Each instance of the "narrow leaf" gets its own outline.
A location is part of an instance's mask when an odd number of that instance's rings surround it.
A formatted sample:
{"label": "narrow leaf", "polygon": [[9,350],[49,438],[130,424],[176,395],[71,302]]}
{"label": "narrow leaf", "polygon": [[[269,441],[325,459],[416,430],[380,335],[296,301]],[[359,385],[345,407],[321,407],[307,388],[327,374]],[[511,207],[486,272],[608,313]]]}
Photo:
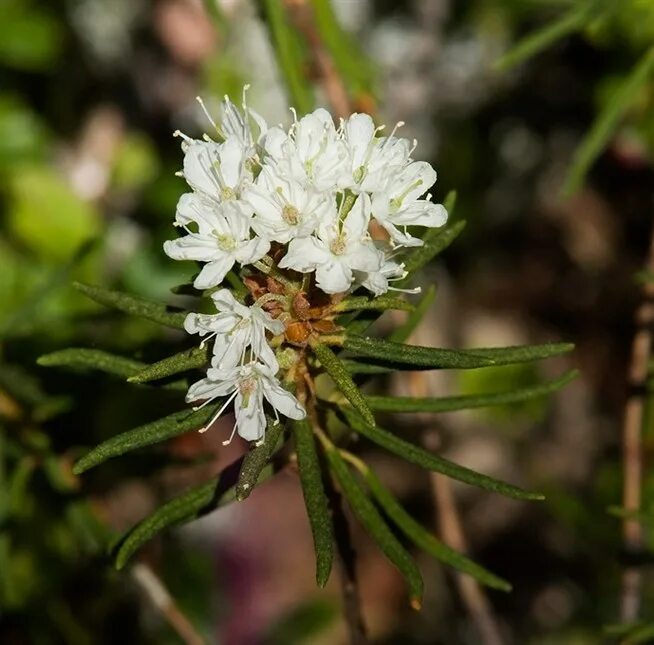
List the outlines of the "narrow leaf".
{"label": "narrow leaf", "polygon": [[343,342],[343,347],[355,354],[371,357],[392,363],[409,365],[413,367],[466,369],[483,367],[496,364],[492,358],[480,355],[473,350],[457,350],[407,345],[377,338],[348,335]]}
{"label": "narrow leaf", "polygon": [[188,431],[198,429],[208,422],[220,403],[216,403],[195,411],[187,409],[183,410],[117,435],[101,443],[77,461],[73,469],[74,474],[78,475],[112,458],[136,449],[164,441]]}
{"label": "narrow leaf", "polygon": [[360,296],[348,298],[343,300],[331,309],[335,312],[341,312],[367,310],[372,310],[383,311],[391,309],[395,310],[414,311],[414,306],[402,298],[388,295],[384,295],[376,298],[370,298],[366,296]]}
{"label": "narrow leaf", "polygon": [[618,126],[621,119],[628,109],[634,102],[638,94],[649,81],[654,69],[654,47],[651,47],[642,57],[622,83],[621,87],[614,93],[611,99],[598,115],[590,129],[575,152],[574,158],[564,186],[564,193],[570,194],[579,188],[591,166],[609,142]]}
{"label": "narrow leaf", "polygon": [[[233,501],[235,496],[234,485],[234,480],[243,460],[238,459],[222,471],[220,475],[201,485],[188,490],[180,496],[163,505],[146,518],[133,527],[121,540],[116,549],[115,564],[118,569],[122,569],[134,553],[145,543],[167,528],[171,528],[189,522]],[[268,466],[262,472],[259,479],[259,484],[269,477],[274,473],[272,467]]]}
{"label": "narrow leaf", "polygon": [[263,442],[252,447],[244,457],[243,464],[241,468],[236,486],[236,499],[241,502],[250,495],[258,480],[260,473],[271,459],[283,430],[283,425],[268,417],[265,437]]}
{"label": "narrow leaf", "polygon": [[195,347],[172,356],[150,365],[141,371],[127,379],[130,383],[144,383],[164,378],[182,372],[203,367],[209,362],[210,356],[210,346],[203,347]]}
{"label": "narrow leaf", "polygon": [[100,350],[83,348],[70,348],[54,352],[42,356],[37,359],[37,364],[50,367],[70,367],[78,369],[87,369],[98,370],[126,378],[148,367],[146,363],[128,358],[111,354]]}
{"label": "narrow leaf", "polygon": [[373,427],[365,423],[362,418],[347,407],[340,410],[352,428],[378,445],[403,458],[410,462],[432,471],[438,472],[451,478],[483,489],[517,499],[536,500],[544,499],[543,494],[526,491],[520,488],[474,471],[431,453],[394,435],[378,426]]}
{"label": "narrow leaf", "polygon": [[307,419],[291,422],[291,426],[297,455],[298,466],[305,504],[311,527],[316,557],[316,579],[319,586],[324,587],[329,578],[333,561],[334,531],[327,498],[323,485],[321,469],[316,449],[312,426]]}
{"label": "narrow leaf", "polygon": [[581,2],[574,5],[560,17],[538,30],[528,35],[496,61],[494,65],[499,71],[504,71],[531,58],[538,53],[546,49],[565,37],[583,28],[591,16],[591,11],[597,6],[597,2]]}
{"label": "narrow leaf", "polygon": [[416,329],[435,300],[436,294],[436,287],[432,284],[422,297],[420,301],[413,311],[409,315],[404,324],[389,335],[388,340],[401,343],[407,341]]}
{"label": "narrow leaf", "polygon": [[366,468],[364,475],[365,479],[378,502],[392,521],[420,548],[437,559],[454,568],[473,577],[484,585],[507,592],[511,590],[511,584],[476,563],[461,553],[444,544],[411,517],[404,509],[395,497],[389,492],[371,469]]}
{"label": "narrow leaf", "polygon": [[469,351],[473,354],[485,357],[493,361],[493,364],[497,366],[517,364],[541,360],[565,354],[571,352],[575,346],[571,343],[545,343],[547,344],[501,347],[479,348],[474,348]]}
{"label": "narrow leaf", "polygon": [[392,533],[375,507],[336,449],[328,448],[326,452],[332,471],[352,509],[355,514],[386,556],[397,568],[406,580],[410,591],[411,604],[415,609],[420,609],[423,592],[423,582],[420,572],[411,556]]}
{"label": "narrow leaf", "polygon": [[370,408],[374,410],[389,412],[445,412],[511,404],[517,403],[544,396],[556,391],[574,379],[578,374],[578,370],[570,370],[560,377],[551,381],[534,386],[501,392],[460,396],[433,398],[367,396],[366,400]]}
{"label": "narrow leaf", "polygon": [[415,609],[420,609],[424,585],[418,567],[411,556],[389,529],[384,520],[366,494],[361,485],[353,475],[345,462],[336,449],[328,448],[326,452],[333,473],[340,486],[343,493],[354,513],[385,555],[397,568],[404,577],[408,586],[411,599],[411,606]]}
{"label": "narrow leaf", "polygon": [[125,293],[100,287],[74,282],[73,286],[78,290],[97,302],[108,307],[170,327],[182,329],[187,314],[180,312],[171,312],[164,304],[152,302],[142,298]]}
{"label": "narrow leaf", "polygon": [[343,342],[343,347],[355,354],[362,355],[399,366],[404,364],[416,368],[443,368],[466,369],[514,364],[544,359],[569,352],[574,348],[573,344],[565,343],[493,348],[475,348],[468,350],[457,350],[407,345],[377,338],[348,335]]}
{"label": "narrow leaf", "polygon": [[327,345],[317,344],[312,347],[313,351],[338,388],[352,405],[363,417],[367,422],[374,426],[375,422],[374,417],[357,385],[354,382],[341,362]]}

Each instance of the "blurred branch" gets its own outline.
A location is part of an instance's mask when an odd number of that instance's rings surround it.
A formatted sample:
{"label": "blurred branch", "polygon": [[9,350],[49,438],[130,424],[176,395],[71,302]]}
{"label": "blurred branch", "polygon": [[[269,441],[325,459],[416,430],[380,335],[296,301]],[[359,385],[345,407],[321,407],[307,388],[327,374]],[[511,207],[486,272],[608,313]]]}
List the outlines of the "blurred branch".
{"label": "blurred branch", "polygon": [[304,0],[284,0],[293,21],[298,30],[303,34],[310,48],[315,68],[329,104],[333,115],[337,118],[346,118],[352,111],[350,99],[344,82],[337,70],[333,60],[323,43],[317,28],[313,8]]}
{"label": "blurred branch", "polygon": [[[628,393],[622,425],[623,459],[623,506],[625,513],[623,524],[623,545],[627,555],[638,555],[643,547],[643,529],[638,514],[641,506],[643,457],[642,432],[649,360],[652,344],[652,326],[654,322],[654,283],[648,282],[642,286],[642,301],[635,313],[636,330],[632,342],[630,366],[628,372]],[[639,614],[641,602],[642,575],[637,566],[626,566],[623,572],[620,606],[621,621],[634,621]],[[645,269],[648,273],[654,271],[654,228],[653,226]]]}
{"label": "blurred branch", "polygon": [[205,641],[198,633],[189,620],[177,605],[162,581],[150,567],[143,563],[137,563],[130,571],[132,577],[144,594],[156,609],[160,612],[186,645],[204,645]]}
{"label": "blurred branch", "polygon": [[[481,640],[484,645],[502,645],[502,639],[490,604],[484,591],[479,583],[472,577],[464,573],[456,572],[454,574],[461,599],[468,612]],[[444,544],[464,554],[468,551],[460,518],[452,492],[450,480],[446,477],[437,473],[431,473],[430,477],[442,540]],[[417,397],[424,397],[429,395],[429,388],[426,375],[422,372],[413,372],[410,376],[408,385],[411,395]],[[425,436],[425,443],[429,443],[429,436]],[[420,334],[413,334],[414,338]]]}
{"label": "blurred branch", "polygon": [[[458,589],[463,602],[476,628],[481,640],[484,645],[502,645],[502,639],[490,604],[486,595],[477,581],[467,574],[456,572],[455,576]],[[434,473],[431,477],[436,503],[442,540],[446,545],[463,553],[466,553],[466,542],[463,533],[460,519],[452,493],[450,480],[442,475]]]}

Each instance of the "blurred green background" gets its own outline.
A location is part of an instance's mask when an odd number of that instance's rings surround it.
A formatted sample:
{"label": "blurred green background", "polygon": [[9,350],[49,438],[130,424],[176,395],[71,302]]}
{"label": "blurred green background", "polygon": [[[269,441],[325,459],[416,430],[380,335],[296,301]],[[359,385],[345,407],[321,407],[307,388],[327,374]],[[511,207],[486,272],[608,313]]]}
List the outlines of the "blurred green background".
{"label": "blurred green background", "polygon": [[[437,303],[414,342],[455,346],[518,344],[563,339],[578,343],[574,361],[583,375],[551,400],[506,409],[392,420],[412,436],[430,436],[460,463],[548,492],[546,503],[527,505],[457,486],[453,487],[471,555],[513,583],[515,592],[487,596],[504,643],[566,644],[604,643],[604,628],[619,621],[620,523],[606,508],[621,503],[620,428],[633,314],[639,295],[637,275],[647,254],[653,207],[654,93],[650,61],[654,37],[654,2],[577,2],[534,0],[260,0],[0,0],[0,643],[180,643],[180,623],[156,608],[138,567],[118,574],[106,554],[107,543],[168,497],[228,461],[242,446],[221,447],[219,433],[178,438],[162,450],[148,450],[103,466],[80,479],[71,474],[71,464],[84,448],[181,406],[180,394],[136,389],[109,377],[38,367],[38,356],[66,346],[96,347],[146,361],[189,345],[183,335],[97,307],[70,288],[73,279],[109,286],[182,306],[185,298],[170,291],[195,273],[193,264],[172,262],[161,253],[185,182],[174,175],[183,161],[174,129],[198,136],[207,125],[194,97],[201,95],[213,110],[224,93],[239,101],[244,83],[250,83],[249,103],[271,123],[290,122],[289,106],[343,108],[328,83],[336,77],[348,109],[374,111],[381,123],[407,122],[401,134],[419,141],[415,156],[433,162],[439,174],[435,199],[456,188],[460,199],[456,217],[469,221],[465,233],[424,276],[424,284],[438,283]],[[249,500],[161,538],[142,552],[140,563],[164,585],[197,633],[211,643],[347,643],[336,579],[323,592],[315,589],[310,534],[296,480],[285,474],[257,490]],[[364,611],[373,643],[483,643],[451,574],[432,561],[421,561],[426,583],[425,609],[419,614],[406,607],[401,580],[363,535],[357,534]],[[438,529],[433,482],[425,473],[370,450],[368,457],[417,518]],[[429,377],[434,394],[477,392],[536,380],[532,367]],[[550,25],[531,55],[503,69],[493,64],[521,38]],[[654,586],[645,578],[643,620],[654,620]],[[652,510],[654,478],[645,473],[645,514]],[[406,383],[390,377],[386,389],[405,394]],[[652,433],[645,424],[645,458],[652,451]]]}

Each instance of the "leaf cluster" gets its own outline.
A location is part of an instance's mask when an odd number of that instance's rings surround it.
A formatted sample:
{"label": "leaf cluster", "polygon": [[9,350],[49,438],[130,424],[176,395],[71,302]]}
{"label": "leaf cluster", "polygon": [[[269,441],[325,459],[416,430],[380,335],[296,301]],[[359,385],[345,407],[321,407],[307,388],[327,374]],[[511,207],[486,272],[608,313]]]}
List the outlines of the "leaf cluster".
{"label": "leaf cluster", "polygon": [[[516,403],[553,393],[575,377],[574,370],[547,382],[512,390],[451,397],[391,397],[366,394],[361,376],[400,370],[475,369],[537,361],[570,352],[572,345],[560,344],[460,350],[409,345],[406,341],[433,302],[436,290],[429,288],[415,306],[396,297],[373,299],[355,296],[339,304],[339,332],[310,338],[304,350],[312,379],[321,374],[331,383],[331,394],[307,401],[308,417],[302,421],[283,424],[269,419],[264,443],[251,445],[248,453],[215,476],[172,499],[131,529],[114,547],[116,565],[121,569],[141,546],[167,528],[183,524],[224,505],[246,499],[255,488],[281,468],[296,464],[315,545],[317,582],[322,587],[329,580],[335,549],[332,500],[326,492],[334,486],[392,564],[406,577],[412,606],[420,607],[423,585],[419,570],[399,534],[426,553],[496,589],[510,590],[507,582],[446,545],[411,517],[365,462],[348,450],[347,440],[356,435],[413,464],[483,490],[521,500],[540,500],[544,496],[459,465],[379,426],[377,413],[437,413]],[[149,365],[96,350],[77,348],[42,356],[40,364],[80,370],[98,369],[138,385],[185,388],[184,374],[208,364],[209,356],[205,347],[187,350]],[[221,403],[214,403],[196,411],[185,409],[113,436],[81,456],[73,470],[79,474],[120,455],[149,446],[204,426]],[[125,293],[77,284],[77,288],[96,301],[132,315],[177,328],[183,325],[183,314]],[[424,245],[408,258],[407,267],[413,274],[447,247],[464,229],[460,221],[424,237]],[[365,335],[366,328],[387,308],[409,310],[406,322],[385,339]],[[332,421],[340,421],[350,432],[331,433]],[[454,205],[453,195],[448,202],[450,213]]]}

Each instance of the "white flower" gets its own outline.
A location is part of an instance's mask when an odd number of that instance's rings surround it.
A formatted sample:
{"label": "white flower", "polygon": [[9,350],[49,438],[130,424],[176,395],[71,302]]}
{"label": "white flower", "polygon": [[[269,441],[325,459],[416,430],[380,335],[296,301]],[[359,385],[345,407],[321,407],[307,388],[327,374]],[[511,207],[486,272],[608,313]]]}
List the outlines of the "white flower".
{"label": "white flower", "polygon": [[252,180],[252,173],[247,167],[248,151],[242,142],[235,136],[231,136],[221,143],[210,141],[200,141],[185,139],[183,146],[185,154],[183,168],[183,176],[194,191],[202,195],[205,199],[214,201],[218,203],[229,200],[239,200],[242,186]]}
{"label": "white flower", "polygon": [[371,272],[356,275],[357,282],[370,291],[376,296],[380,296],[389,290],[397,290],[389,286],[390,282],[401,280],[407,276],[407,272],[403,263],[396,262],[390,259],[386,259],[378,271]]}
{"label": "white flower", "polygon": [[288,134],[278,127],[270,128],[263,140],[263,145],[268,157],[267,162],[272,164],[277,168],[280,175],[288,177],[313,187],[319,192],[335,190],[342,180],[347,151],[335,128],[332,118],[326,110],[320,108],[296,121],[290,129]]}
{"label": "white flower", "polygon": [[[175,224],[182,227],[187,231],[187,235],[164,243],[164,251],[170,257],[177,260],[194,260],[206,263],[194,281],[195,289],[206,289],[219,285],[236,261],[242,264],[250,264],[260,259],[268,252],[270,244],[268,240],[256,237],[250,238],[250,221],[232,201],[218,204],[195,193],[188,193],[182,196],[178,204]],[[190,225],[198,230],[190,230]]]}
{"label": "white flower", "polygon": [[284,332],[284,324],[280,321],[272,318],[269,314],[256,304],[249,307],[239,303],[228,289],[222,289],[210,295],[218,312],[217,314],[207,314],[189,313],[185,319],[184,328],[188,333],[203,336],[202,345],[211,337],[215,337],[212,364],[216,369],[230,369],[243,362],[246,350],[250,346],[253,357],[265,364],[275,373],[280,369],[274,354],[266,338],[266,329],[276,336]]}
{"label": "white flower", "polygon": [[278,420],[278,413],[296,420],[306,417],[306,411],[296,398],[291,393],[284,389],[268,367],[261,363],[254,362],[227,370],[211,368],[207,371],[207,377],[197,382],[190,387],[186,397],[187,402],[204,400],[203,406],[218,397],[229,396],[215,416],[199,431],[204,432],[217,419],[233,400],[235,400],[236,423],[229,439],[224,444],[230,443],[236,431],[243,438],[249,441],[259,441],[264,437],[266,425],[264,410],[264,399],[271,405]]}
{"label": "white flower", "polygon": [[370,217],[370,202],[366,194],[360,194],[342,223],[338,220],[322,223],[319,227],[316,236],[291,240],[287,253],[279,264],[279,268],[290,268],[303,273],[316,271],[316,282],[318,287],[328,294],[340,293],[348,290],[353,282],[353,270],[368,272],[377,271],[381,266],[383,259],[382,253],[376,249],[369,237],[367,229]]}
{"label": "white flower", "polygon": [[[248,151],[251,156],[256,151],[255,147],[266,133],[268,129],[266,121],[255,111],[247,106],[246,97],[246,93],[249,86],[246,85],[243,90],[242,110],[239,110],[230,100],[227,96],[224,97],[223,106],[223,117],[221,121],[221,127],[217,129],[224,139],[228,139],[232,137],[236,138],[243,148]],[[256,136],[253,133],[249,120],[250,116],[258,129]]]}
{"label": "white flower", "polygon": [[[442,205],[433,203],[427,199],[418,199],[436,182],[436,172],[428,162],[418,161],[409,164],[397,172],[386,176],[380,191],[372,196],[372,216],[386,229],[394,243],[401,246],[421,246],[423,241],[410,235],[406,230],[406,226],[416,225],[434,228],[442,226],[447,221],[447,212]],[[405,228],[402,232],[398,227]]]}
{"label": "white flower", "polygon": [[243,199],[251,206],[255,213],[251,226],[260,236],[283,243],[295,238],[305,237],[313,233],[320,221],[332,221],[336,216],[336,205],[334,197],[318,193],[310,188],[306,188],[293,178],[280,175],[278,171],[265,165],[255,183],[244,191]]}
{"label": "white flower", "polygon": [[342,123],[341,130],[342,136],[347,145],[348,155],[348,169],[342,180],[342,187],[357,191],[374,192],[382,186],[387,176],[391,175],[407,161],[411,152],[407,139],[397,138],[392,135],[388,137],[376,137],[377,132],[383,128],[375,128],[372,118],[366,114],[355,113]]}

